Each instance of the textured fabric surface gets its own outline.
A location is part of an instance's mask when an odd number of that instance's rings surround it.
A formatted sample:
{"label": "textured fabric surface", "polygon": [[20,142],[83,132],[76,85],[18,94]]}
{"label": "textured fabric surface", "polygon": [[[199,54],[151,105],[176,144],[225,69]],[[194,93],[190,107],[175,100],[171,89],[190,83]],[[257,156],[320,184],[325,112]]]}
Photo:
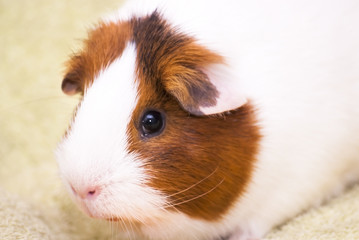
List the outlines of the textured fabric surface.
{"label": "textured fabric surface", "polygon": [[[39,0],[0,0],[0,148],[0,239],[8,240],[15,239],[116,239],[117,227],[108,223],[94,221],[81,214],[70,200],[63,188],[59,178],[53,152],[67,125],[78,99],[64,96],[60,89],[64,60],[79,47],[82,38],[86,37],[86,30],[100,17],[121,5],[121,0],[104,0],[100,1],[72,0],[55,1]],[[355,187],[320,208],[310,210],[270,233],[267,239],[359,239],[359,187]]]}

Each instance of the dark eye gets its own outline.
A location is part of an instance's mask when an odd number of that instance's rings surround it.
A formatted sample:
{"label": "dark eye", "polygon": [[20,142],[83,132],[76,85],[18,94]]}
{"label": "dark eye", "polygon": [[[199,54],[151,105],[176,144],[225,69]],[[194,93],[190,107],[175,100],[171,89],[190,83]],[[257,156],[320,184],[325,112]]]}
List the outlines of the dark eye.
{"label": "dark eye", "polygon": [[141,124],[141,128],[143,135],[143,136],[148,137],[156,136],[160,134],[163,130],[165,121],[164,118],[163,114],[157,111],[153,110],[144,113],[142,117]]}

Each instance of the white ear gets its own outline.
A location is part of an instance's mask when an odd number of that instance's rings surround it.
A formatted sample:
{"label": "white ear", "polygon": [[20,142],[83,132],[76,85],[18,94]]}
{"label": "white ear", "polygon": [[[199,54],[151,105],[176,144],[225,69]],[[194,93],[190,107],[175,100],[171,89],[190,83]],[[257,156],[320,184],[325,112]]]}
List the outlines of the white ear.
{"label": "white ear", "polygon": [[202,71],[207,75],[212,85],[217,89],[218,95],[216,98],[216,104],[211,106],[202,106],[198,109],[205,115],[217,114],[236,109],[242,106],[247,103],[247,99],[244,93],[243,88],[240,83],[240,80],[236,74],[231,71],[230,67],[224,64],[212,64]]}

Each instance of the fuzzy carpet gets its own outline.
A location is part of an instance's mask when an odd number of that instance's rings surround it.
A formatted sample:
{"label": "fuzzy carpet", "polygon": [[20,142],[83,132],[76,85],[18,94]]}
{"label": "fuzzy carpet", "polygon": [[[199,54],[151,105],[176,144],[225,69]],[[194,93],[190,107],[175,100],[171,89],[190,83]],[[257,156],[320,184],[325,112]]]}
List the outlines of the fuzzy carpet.
{"label": "fuzzy carpet", "polygon": [[[0,239],[6,240],[19,239],[57,239],[61,240],[116,239],[118,228],[110,223],[92,220],[81,214],[72,203],[63,189],[57,173],[57,168],[53,155],[53,151],[69,121],[77,99],[64,96],[60,90],[63,67],[63,63],[71,52],[79,47],[82,38],[86,37],[86,29],[100,17],[121,5],[121,0],[88,1],[84,0],[0,0],[0,148]],[[359,239],[359,187],[357,186],[319,208],[310,210],[270,233],[266,239]]]}

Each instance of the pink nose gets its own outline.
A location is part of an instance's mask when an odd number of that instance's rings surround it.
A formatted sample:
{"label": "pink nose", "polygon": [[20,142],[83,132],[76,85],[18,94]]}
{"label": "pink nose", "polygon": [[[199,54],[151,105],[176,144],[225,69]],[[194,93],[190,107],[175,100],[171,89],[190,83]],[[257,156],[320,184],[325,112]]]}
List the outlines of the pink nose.
{"label": "pink nose", "polygon": [[72,185],[71,184],[71,188],[75,196],[79,197],[82,199],[88,199],[88,200],[96,198],[99,194],[100,192],[100,188],[97,186],[81,186],[77,188],[76,188]]}

